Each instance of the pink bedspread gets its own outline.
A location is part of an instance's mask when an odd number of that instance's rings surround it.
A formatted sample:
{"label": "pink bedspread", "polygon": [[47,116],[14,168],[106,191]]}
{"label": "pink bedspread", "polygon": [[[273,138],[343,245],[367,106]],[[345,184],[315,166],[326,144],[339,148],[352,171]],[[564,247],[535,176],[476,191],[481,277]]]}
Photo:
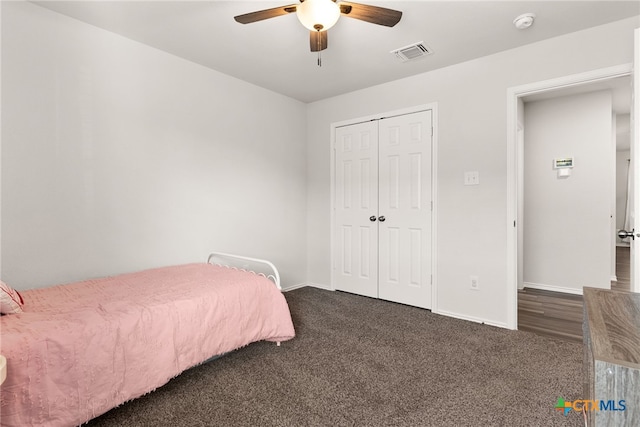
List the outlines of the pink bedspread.
{"label": "pink bedspread", "polygon": [[128,400],[138,397],[164,384],[183,371],[210,358],[260,340],[286,341],[295,335],[286,299],[273,283],[261,276],[206,264],[188,264],[22,292],[25,302],[24,313],[1,316],[0,352],[7,358],[7,378],[0,388],[0,422],[2,426],[69,426],[81,424]]}

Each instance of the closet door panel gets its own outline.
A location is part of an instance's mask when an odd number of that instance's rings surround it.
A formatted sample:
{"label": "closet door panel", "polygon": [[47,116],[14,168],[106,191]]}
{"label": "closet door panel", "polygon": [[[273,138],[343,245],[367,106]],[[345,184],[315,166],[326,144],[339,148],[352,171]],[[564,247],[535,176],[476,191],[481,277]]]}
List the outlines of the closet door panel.
{"label": "closet door panel", "polygon": [[337,128],[335,142],[335,190],[334,197],[335,215],[333,259],[334,285],[336,289],[372,297],[378,297],[378,223],[377,219],[378,203],[378,125],[374,121],[358,124]]}
{"label": "closet door panel", "polygon": [[431,178],[432,123],[430,111],[426,111],[388,118],[379,121],[379,216],[385,218],[384,222],[379,222],[379,275],[378,298],[426,308],[431,308]]}

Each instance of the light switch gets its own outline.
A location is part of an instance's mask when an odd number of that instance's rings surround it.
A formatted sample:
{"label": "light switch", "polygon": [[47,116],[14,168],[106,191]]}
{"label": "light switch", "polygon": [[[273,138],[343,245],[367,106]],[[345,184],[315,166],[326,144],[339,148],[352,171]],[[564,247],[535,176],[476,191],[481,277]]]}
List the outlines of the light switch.
{"label": "light switch", "polygon": [[464,173],[464,185],[479,185],[479,172],[477,171],[468,171]]}

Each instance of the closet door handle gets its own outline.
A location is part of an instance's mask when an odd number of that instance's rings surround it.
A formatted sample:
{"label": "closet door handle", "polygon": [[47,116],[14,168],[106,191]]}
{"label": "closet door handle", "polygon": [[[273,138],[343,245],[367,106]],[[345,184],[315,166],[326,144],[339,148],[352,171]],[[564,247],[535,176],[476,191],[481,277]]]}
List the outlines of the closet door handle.
{"label": "closet door handle", "polygon": [[375,217],[377,216],[372,216],[369,218],[371,222],[375,222],[377,218]]}
{"label": "closet door handle", "polygon": [[381,222],[383,222],[387,219],[383,216],[379,216],[381,217],[378,217],[378,220]]}

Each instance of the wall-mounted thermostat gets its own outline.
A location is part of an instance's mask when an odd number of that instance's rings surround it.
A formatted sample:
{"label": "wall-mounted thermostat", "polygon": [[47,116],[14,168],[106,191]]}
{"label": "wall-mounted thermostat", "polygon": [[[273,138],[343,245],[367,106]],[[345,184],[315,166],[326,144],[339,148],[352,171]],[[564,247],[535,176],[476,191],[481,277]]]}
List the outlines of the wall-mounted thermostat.
{"label": "wall-mounted thermostat", "polygon": [[558,178],[566,178],[570,176],[571,170],[574,166],[574,161],[573,157],[567,157],[565,158],[558,158],[553,160],[553,166],[558,172],[557,174]]}
{"label": "wall-mounted thermostat", "polygon": [[566,158],[562,158],[554,159],[553,164],[554,169],[573,168],[574,166],[574,161],[573,157],[568,157]]}

